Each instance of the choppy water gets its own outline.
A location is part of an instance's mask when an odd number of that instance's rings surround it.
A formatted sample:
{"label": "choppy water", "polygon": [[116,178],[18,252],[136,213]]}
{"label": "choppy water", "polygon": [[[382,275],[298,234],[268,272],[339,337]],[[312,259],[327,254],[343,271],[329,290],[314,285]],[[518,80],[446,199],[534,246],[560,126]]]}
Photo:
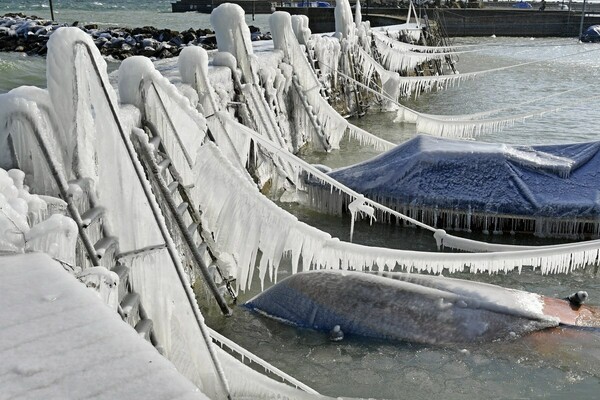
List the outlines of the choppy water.
{"label": "choppy water", "polygon": [[[149,0],[145,1],[125,0],[103,0],[99,1],[81,0],[53,0],[55,19],[59,23],[71,24],[77,21],[80,25],[91,24],[97,24],[101,27],[115,26],[132,27],[153,26],[161,29],[166,28],[181,31],[191,28],[197,29],[210,28],[210,15],[193,12],[185,13],[171,13],[171,3],[176,0]],[[21,12],[27,15],[35,15],[41,18],[50,19],[50,10],[47,0],[1,0],[0,5],[0,14],[11,12]],[[254,19],[250,14],[246,17],[247,24],[257,26],[264,32],[268,32],[268,15],[256,15]]]}
{"label": "choppy water", "polygon": [[[207,315],[207,320],[213,327],[261,357],[327,395],[383,398],[442,399],[559,398],[596,399],[600,384],[600,333],[557,329],[511,340],[467,346],[429,346],[351,338],[337,343],[329,342],[324,334],[292,328],[252,314],[240,307],[235,309],[233,318],[224,319],[217,315]],[[462,72],[483,70],[562,56],[566,57],[488,74],[462,83],[459,87],[424,95],[406,104],[420,111],[437,114],[461,114],[517,105],[510,113],[539,108],[569,107],[517,125],[502,132],[481,136],[478,140],[525,144],[549,143],[598,140],[600,124],[597,99],[584,102],[580,99],[596,95],[600,81],[600,45],[580,45],[571,39],[487,38],[464,38],[459,43],[484,43],[489,45],[485,51],[462,55],[457,68]],[[131,26],[148,25],[178,29],[209,27],[208,16],[194,13],[170,14],[169,1],[100,1],[102,2],[74,1],[54,1],[59,21]],[[592,269],[567,275],[545,276],[529,271],[522,274],[460,276],[561,298],[580,288],[588,291],[592,304],[600,305],[600,279]],[[358,223],[355,235],[357,241],[373,245],[434,251],[434,243],[429,234],[413,229],[400,230],[389,226],[374,226]],[[0,52],[0,94],[22,84],[45,85],[45,59]],[[353,122],[391,141],[400,142],[414,136],[414,126],[393,123],[394,114],[373,113]],[[341,150],[330,154],[307,154],[308,159],[335,167],[346,165],[371,157],[377,153],[348,141]],[[348,238],[349,220],[321,215],[296,207],[287,206],[302,219],[343,239]],[[43,1],[9,1],[0,3],[0,12],[19,11],[44,17],[50,14]],[[523,243],[544,241],[517,236],[492,236],[485,239]],[[577,91],[538,101],[533,105],[519,105],[525,101],[580,87]],[[260,284],[254,281],[253,290],[239,297],[241,303],[258,291]],[[266,27],[267,16],[260,16],[262,23]]]}

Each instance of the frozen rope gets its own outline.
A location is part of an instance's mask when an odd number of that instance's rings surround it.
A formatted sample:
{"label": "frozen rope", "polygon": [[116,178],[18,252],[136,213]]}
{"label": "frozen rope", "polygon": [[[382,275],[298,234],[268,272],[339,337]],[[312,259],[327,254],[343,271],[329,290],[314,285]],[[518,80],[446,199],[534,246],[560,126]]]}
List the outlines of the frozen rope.
{"label": "frozen rope", "polygon": [[[240,176],[241,172],[234,169],[214,144],[209,143],[200,148],[196,184],[215,189],[211,191],[202,191],[200,201],[211,213],[206,213],[207,222],[223,249],[231,254],[237,265],[238,284],[243,291],[252,282],[254,272],[257,268],[261,285],[267,273],[275,282],[281,258],[286,255],[292,259],[292,273],[315,268],[362,270],[370,270],[375,266],[380,270],[392,270],[399,268],[408,271],[435,273],[450,273],[468,270],[473,273],[483,272],[494,273],[521,270],[524,265],[542,269],[542,273],[565,273],[574,269],[597,263],[600,250],[600,241],[586,242],[557,246],[543,246],[499,253],[446,253],[413,251],[365,246],[342,241],[302,222],[292,215],[275,205],[246,180]],[[246,238],[244,245],[240,246],[239,238]],[[259,249],[262,254],[259,261],[257,257]]]}
{"label": "frozen rope", "polygon": [[[403,121],[417,124],[417,132],[429,134],[435,136],[448,137],[471,138],[484,133],[496,132],[502,129],[513,125],[517,122],[521,122],[531,118],[540,117],[552,112],[576,106],[577,104],[597,98],[599,96],[588,97],[571,104],[552,108],[538,109],[531,112],[519,114],[501,118],[484,119],[478,120],[479,116],[485,116],[486,113],[493,114],[503,110],[501,109],[492,110],[488,112],[466,115],[454,116],[427,114],[419,112],[403,105],[397,101],[385,95],[382,87],[380,92],[358,81],[338,70],[337,74],[343,78],[359,86],[381,98],[391,102],[400,108],[396,121]],[[557,96],[561,93],[551,95],[544,97],[547,98]],[[571,89],[562,93],[566,93],[577,89]],[[533,101],[533,100],[523,103],[525,104]]]}
{"label": "frozen rope", "polygon": [[[571,244],[544,246],[521,246],[497,244],[493,244],[457,237],[447,233],[442,229],[437,229],[376,202],[349,188],[316,168],[310,164],[253,131],[249,128],[232,119],[228,114],[221,112],[219,116],[229,128],[231,132],[241,133],[250,138],[267,150],[301,169],[308,174],[316,178],[321,182],[328,184],[331,188],[347,195],[353,200],[361,199],[361,206],[369,206],[385,214],[398,218],[414,225],[432,232],[438,246],[471,252],[512,252],[535,249],[568,248]],[[593,242],[600,248],[600,240]]]}

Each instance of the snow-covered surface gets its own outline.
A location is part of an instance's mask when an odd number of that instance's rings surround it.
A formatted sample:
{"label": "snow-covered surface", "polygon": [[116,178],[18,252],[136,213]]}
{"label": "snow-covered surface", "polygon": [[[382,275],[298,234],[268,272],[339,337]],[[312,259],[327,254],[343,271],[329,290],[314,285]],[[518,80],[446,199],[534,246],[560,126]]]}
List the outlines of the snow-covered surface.
{"label": "snow-covered surface", "polygon": [[0,321],[0,385],[3,398],[29,398],[33,399],[84,398],[115,399],[119,398],[188,399],[208,399],[193,384],[177,372],[174,366],[157,352],[155,348],[141,337],[112,310],[99,300],[92,290],[88,289],[63,269],[61,265],[45,254],[31,254],[0,257],[0,304],[3,312]]}

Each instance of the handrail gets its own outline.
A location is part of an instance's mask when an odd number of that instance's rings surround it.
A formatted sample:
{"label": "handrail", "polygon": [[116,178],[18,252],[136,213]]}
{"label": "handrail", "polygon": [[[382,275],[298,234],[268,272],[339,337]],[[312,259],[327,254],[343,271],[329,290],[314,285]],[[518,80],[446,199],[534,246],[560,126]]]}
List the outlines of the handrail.
{"label": "handrail", "polygon": [[[145,86],[148,85],[154,90],[159,101],[161,108],[165,111],[164,113],[177,141],[186,160],[189,167],[193,169],[193,162],[185,147],[179,134],[168,112],[161,95],[156,87],[154,80],[149,81],[144,77],[140,83],[142,98],[145,99],[147,91],[145,90]],[[146,103],[144,100],[144,106]]]}
{"label": "handrail", "polygon": [[319,395],[319,393],[315,390],[282,371],[276,367],[237,344],[231,340],[210,328],[208,328],[209,333],[213,341],[221,347],[225,346],[243,358],[241,359],[247,358],[252,362],[264,368],[264,370],[277,376],[285,382],[310,394]]}
{"label": "handrail", "polygon": [[100,262],[94,247],[89,237],[85,231],[85,228],[79,212],[72,200],[69,190],[69,186],[65,178],[59,171],[58,166],[58,162],[54,159],[54,155],[48,151],[49,146],[46,142],[37,125],[28,113],[21,111],[16,111],[12,114],[22,117],[31,127],[37,142],[52,175],[56,182],[61,196],[67,204],[67,208],[78,228],[80,238],[83,244],[87,254],[93,266],[100,266]]}
{"label": "handrail", "polygon": [[183,288],[199,328],[206,343],[209,354],[227,398],[231,399],[230,389],[219,362],[212,348],[203,318],[196,301],[195,296],[188,284],[186,275],[174,243],[169,233],[165,222],[161,217],[160,209],[151,190],[145,181],[145,176],[140,166],[137,162],[135,151],[130,143],[121,123],[114,105],[108,92],[107,85],[104,81],[98,65],[89,44],[78,38],[73,44],[74,59],[76,58],[77,46],[82,46],[86,50],[93,68],[111,112],[114,121],[116,125],[140,184],[141,185],[161,234],[167,246],[168,251],[175,267],[178,277]]}

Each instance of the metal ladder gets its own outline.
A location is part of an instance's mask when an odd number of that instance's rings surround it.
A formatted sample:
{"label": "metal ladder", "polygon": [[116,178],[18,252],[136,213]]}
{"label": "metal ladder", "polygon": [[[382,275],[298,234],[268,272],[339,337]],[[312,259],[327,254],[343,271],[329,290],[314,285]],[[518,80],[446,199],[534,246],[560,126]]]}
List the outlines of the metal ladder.
{"label": "metal ladder", "polygon": [[299,82],[299,80],[295,72],[292,76],[292,82],[293,86],[296,91],[297,95],[301,102],[307,114],[312,125],[316,132],[321,144],[326,151],[330,151],[332,147],[324,131],[323,125],[319,124],[318,117],[312,106],[308,103],[307,97],[303,95],[303,89]]}
{"label": "metal ladder", "polygon": [[[21,111],[13,114],[29,124],[43,156],[57,185],[60,196],[67,204],[67,209],[78,228],[78,238],[81,245],[77,247],[76,251],[78,262],[84,269],[89,266],[103,266],[118,274],[120,283],[118,287],[119,301],[118,311],[123,320],[130,324],[139,334],[154,345],[162,353],[162,349],[157,340],[154,333],[152,320],[148,318],[143,306],[129,279],[129,268],[120,260],[127,254],[119,253],[119,242],[117,237],[110,235],[103,222],[106,212],[106,208],[98,204],[93,190],[92,179],[88,178],[81,178],[67,182],[66,178],[60,171],[57,161],[49,150],[49,143],[29,114]],[[74,198],[73,193],[73,188],[79,188],[85,195],[80,205],[83,210],[80,210]],[[12,150],[18,167],[18,159],[13,148]]]}
{"label": "metal ladder", "polygon": [[[364,96],[357,84],[353,84],[352,89],[354,93],[356,104],[356,114],[359,118],[365,115],[368,108],[368,104],[364,100]],[[354,55],[351,50],[348,54],[348,60],[350,68],[351,76],[354,81],[359,81],[358,77],[359,73],[358,69]]]}
{"label": "metal ladder", "polygon": [[[148,177],[156,189],[155,193],[164,200],[159,202],[165,214],[170,215],[176,226],[170,227],[170,231],[173,236],[179,237],[186,246],[193,265],[202,275],[205,283],[213,295],[224,315],[231,315],[231,311],[222,294],[227,291],[234,303],[238,300],[232,284],[236,280],[224,276],[217,263],[218,256],[210,243],[210,234],[205,233],[201,224],[201,214],[190,193],[191,184],[185,182],[173,163],[163,143],[159,132],[150,121],[144,120],[144,127],[153,151],[138,140],[137,150]],[[217,288],[213,275],[209,271],[214,269],[223,285]]]}

